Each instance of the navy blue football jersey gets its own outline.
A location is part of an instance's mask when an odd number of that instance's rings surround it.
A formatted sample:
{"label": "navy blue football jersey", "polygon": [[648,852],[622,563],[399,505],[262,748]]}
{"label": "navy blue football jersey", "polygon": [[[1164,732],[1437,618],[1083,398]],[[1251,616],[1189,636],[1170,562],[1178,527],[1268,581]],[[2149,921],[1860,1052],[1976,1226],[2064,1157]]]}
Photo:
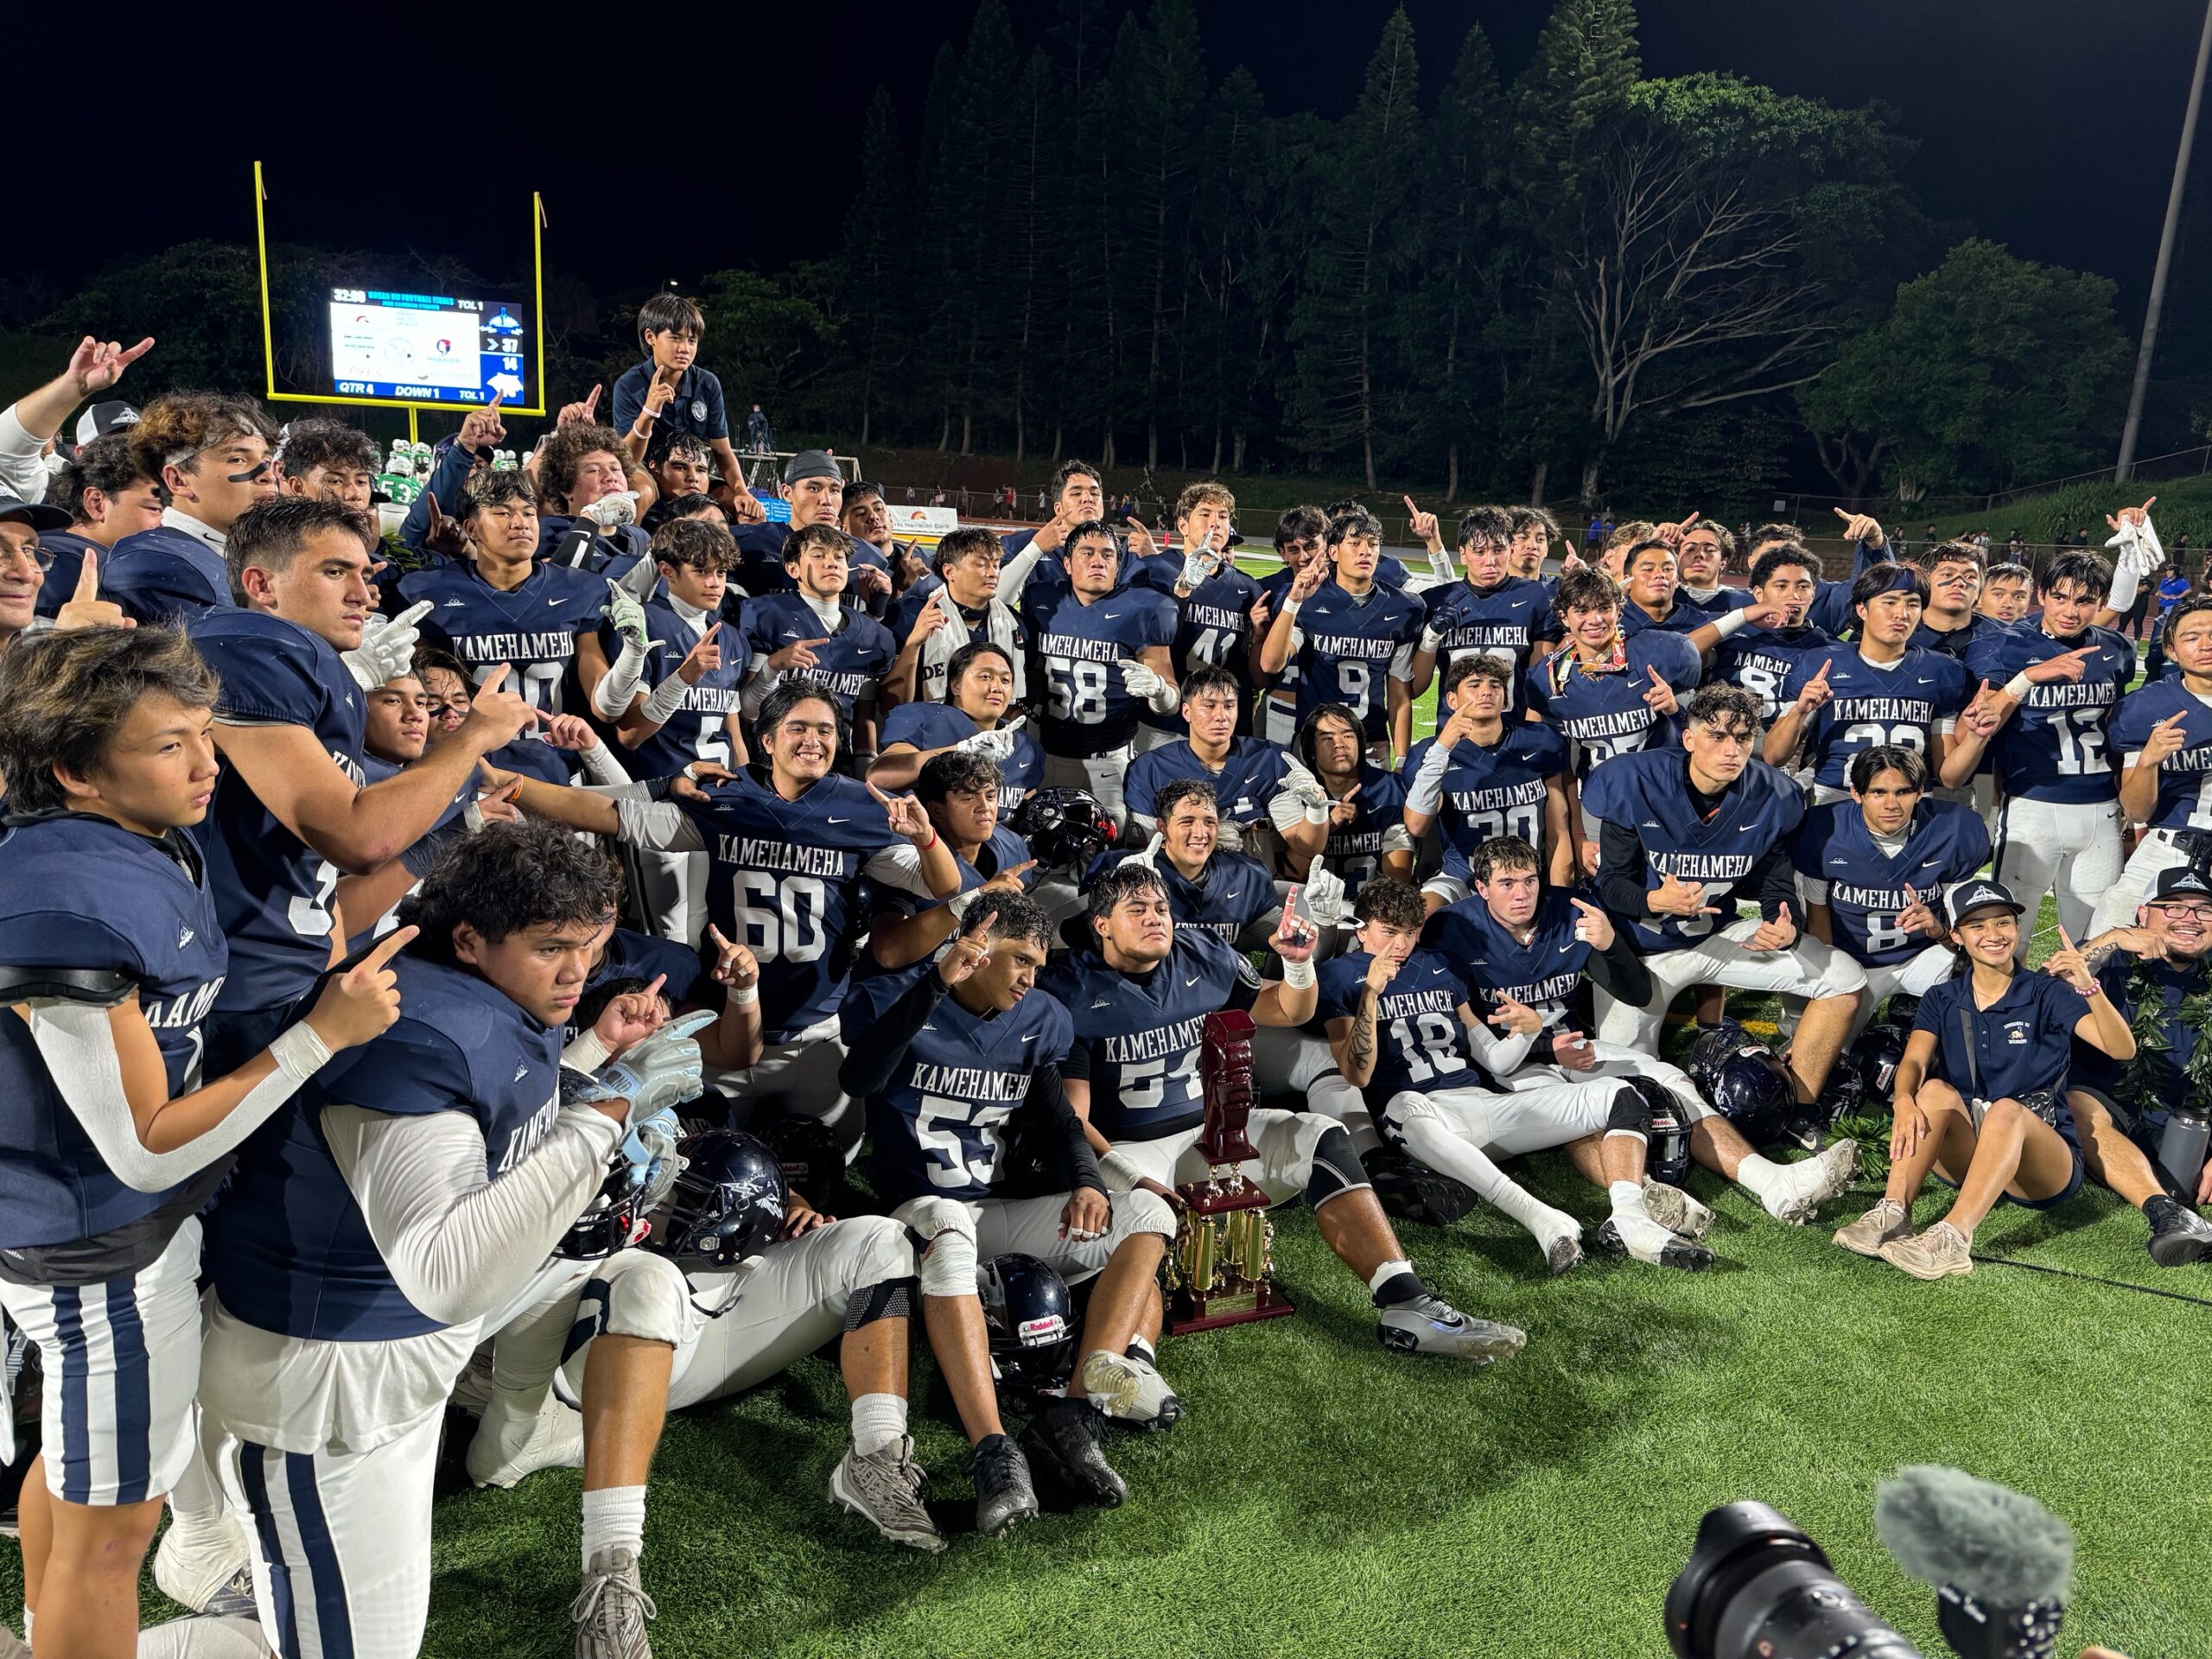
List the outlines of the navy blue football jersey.
{"label": "navy blue football jersey", "polygon": [[[302,995],[327,964],[338,868],[298,838],[264,806],[236,768],[224,767],[207,817],[192,831],[207,859],[209,881],[230,948],[229,974],[215,1007],[225,1013],[245,1013],[278,1007]],[[363,758],[364,705],[359,690],[336,651],[317,635],[273,614],[234,609],[209,612],[189,626],[191,640],[221,683],[215,711],[219,721],[245,725],[293,725],[308,729],[335,766],[357,786],[366,783]]]}
{"label": "navy blue football jersey", "polygon": [[2026,668],[2078,648],[2094,647],[2081,679],[2030,685],[2021,703],[1991,741],[1998,786],[2005,796],[2074,804],[2115,800],[2119,780],[2107,752],[2110,725],[2137,665],[2133,642],[2113,630],[2092,626],[2070,641],[2046,634],[2038,620],[1995,629],[1969,650],[1964,662],[1968,675],[1999,689]]}
{"label": "navy blue football jersey", "polygon": [[117,603],[126,614],[142,624],[171,626],[235,604],[223,553],[199,537],[164,524],[121,538],[100,564],[101,597]]}
{"label": "navy blue football jersey", "polygon": [[[1280,909],[1272,874],[1255,859],[1217,849],[1194,881],[1182,874],[1163,852],[1157,860],[1158,872],[1168,894],[1171,914],[1179,930],[1198,927],[1233,944],[1247,927]],[[1103,853],[1086,870],[1083,885],[1086,890],[1107,873],[1141,850],[1125,849]]]}
{"label": "navy blue football jersey", "polygon": [[1087,1077],[1090,1091],[1090,1122],[1109,1142],[1159,1139],[1200,1126],[1204,1115],[1201,1068],[1205,1017],[1230,1007],[1249,1007],[1259,982],[1249,962],[1215,935],[1201,930],[1178,928],[1169,957],[1143,974],[1122,974],[1090,950],[1054,957],[1039,976],[1037,988],[1051,993],[1067,1010],[1073,1023],[1074,1048],[1084,1052],[1084,1066],[1070,1074]]}
{"label": "navy blue football jersey", "polygon": [[1717,645],[1711,661],[1708,680],[1734,685],[1751,693],[1758,701],[1760,722],[1770,725],[1787,708],[1781,693],[1802,652],[1834,651],[1837,641],[1820,628],[1804,626],[1792,629],[1742,628]]}
{"label": "navy blue football jersey", "polygon": [[1268,823],[1270,805],[1297,765],[1281,747],[1250,736],[1233,739],[1221,771],[1214,772],[1195,753],[1187,740],[1179,740],[1136,756],[1125,775],[1124,790],[1128,812],[1132,817],[1155,818],[1159,791],[1177,779],[1195,779],[1212,784],[1222,822],[1243,825]]}
{"label": "navy blue football jersey", "polygon": [[[226,942],[196,846],[180,833],[161,842],[137,835],[102,817],[69,814],[16,822],[0,834],[0,864],[9,877],[0,887],[0,965],[118,974],[137,986],[139,1005],[160,1048],[173,1097],[200,1086],[200,1024],[221,989],[227,962]],[[0,1008],[0,1248],[18,1249],[93,1238],[156,1211],[175,1191],[135,1192],[110,1172],[54,1084],[29,1027],[12,1012]]]}
{"label": "navy blue football jersey", "polygon": [[1423,626],[1424,608],[1415,596],[1377,584],[1366,594],[1354,598],[1331,578],[1302,604],[1296,619],[1297,715],[1301,721],[1320,703],[1339,703],[1353,710],[1370,742],[1389,736],[1388,684],[1395,671],[1408,671]]}
{"label": "navy blue football jersey", "polygon": [[1676,716],[1659,715],[1644,699],[1654,670],[1685,701],[1700,683],[1702,669],[1700,655],[1686,637],[1649,628],[1621,641],[1618,667],[1594,671],[1575,659],[1572,645],[1563,646],[1535,665],[1528,677],[1528,709],[1546,724],[1573,741],[1576,776],[1586,779],[1616,756],[1674,744],[1680,726]]}
{"label": "navy blue football jersey", "polygon": [[[1255,683],[1251,664],[1252,627],[1249,613],[1260,596],[1259,582],[1231,564],[1203,582],[1182,601],[1174,600],[1173,589],[1183,563],[1179,554],[1141,562],[1131,585],[1154,588],[1177,607],[1178,625],[1169,652],[1179,680],[1201,666],[1225,669],[1236,677],[1239,687],[1237,733],[1249,733]],[[1139,716],[1143,724],[1182,734],[1186,728],[1179,709],[1162,715],[1147,709]]]}
{"label": "navy blue football jersey", "polygon": [[1039,738],[1048,753],[1075,758],[1108,753],[1130,743],[1145,702],[1128,691],[1120,665],[1137,660],[1143,650],[1172,646],[1179,622],[1174,602],[1149,588],[1122,587],[1085,606],[1069,588],[1040,594],[1033,579],[1022,594],[1022,613],[1030,629],[1037,663],[1030,678],[1033,689],[1042,689],[1047,701]]}
{"label": "navy blue football jersey", "polygon": [[1851,605],[1852,581],[1820,581],[1816,584],[1815,597],[1807,614],[1807,625],[1816,627],[1839,639],[1858,624]]}
{"label": "navy blue football jersey", "polygon": [[880,622],[849,607],[841,607],[836,629],[829,632],[803,596],[795,591],[747,599],[742,610],[742,637],[757,667],[776,653],[804,640],[824,640],[812,648],[817,665],[795,671],[796,674],[825,683],[849,721],[859,702],[875,700],[878,688],[898,654],[891,635]]}
{"label": "navy blue football jersey", "polygon": [[[899,745],[926,752],[950,747],[976,733],[979,728],[971,716],[943,702],[903,702],[893,708],[884,718],[879,738],[879,753]],[[1026,727],[1017,729],[1014,750],[1006,760],[996,762],[1001,775],[1001,819],[1008,819],[1022,800],[1041,783],[1045,752]]]}
{"label": "navy blue football jersey", "polygon": [[1665,616],[1654,619],[1634,601],[1623,603],[1620,625],[1623,632],[1631,637],[1650,630],[1685,636],[1716,620],[1719,613],[1696,605],[1678,589]]}
{"label": "navy blue football jersey", "polygon": [[[865,1102],[879,1198],[893,1206],[925,1195],[974,1202],[990,1197],[1005,1148],[1007,1125],[1022,1106],[1036,1072],[1065,1058],[1074,1039],[1067,1010],[1049,993],[1033,988],[1008,1010],[988,1015],[971,1014],[950,995],[943,996],[902,1056],[887,1087]],[[924,976],[936,972],[933,959],[857,982],[843,1002],[840,1023],[848,1049],[862,1049],[882,1016]]]}
{"label": "navy blue football jersey", "polygon": [[521,1166],[537,1150],[558,1114],[559,1033],[538,1022],[488,981],[401,952],[393,961],[403,1010],[397,1022],[369,1043],[341,1052],[246,1141],[207,1229],[206,1264],[224,1306],[232,1315],[260,1329],[304,1340],[386,1341],[433,1332],[442,1325],[408,1301],[393,1279],[323,1135],[323,1109],[337,1102],[399,1117],[456,1112],[470,1117],[484,1134],[486,1177],[495,1181]]}
{"label": "navy blue football jersey", "polygon": [[1424,928],[1423,944],[1453,965],[1468,984],[1478,1012],[1493,1010],[1501,997],[1509,996],[1539,1013],[1547,1027],[1588,1031],[1589,998],[1583,980],[1592,947],[1575,936],[1580,914],[1567,891],[1548,887],[1541,895],[1526,942],[1495,919],[1481,895],[1475,893],[1434,912]]}
{"label": "navy blue football jersey", "polygon": [[1966,625],[1946,632],[1929,627],[1923,620],[1907,641],[1909,646],[1926,649],[1965,661],[1985,642],[2005,631],[2007,626],[1979,612],[1970,613]]}
{"label": "navy blue football jersey", "polygon": [[[1001,823],[977,849],[973,860],[953,853],[962,893],[973,892],[1001,873],[1032,861],[1027,840]],[[871,914],[887,912],[912,916],[950,902],[901,888],[869,882],[868,900]],[[1020,880],[1025,890],[1034,889],[1038,877],[1033,870],[1024,874]],[[872,959],[864,950],[859,958],[863,970]]]}
{"label": "navy blue football jersey", "polygon": [[1913,957],[1936,940],[1897,928],[1898,915],[1912,903],[1903,890],[1908,887],[1941,918],[1942,893],[1950,884],[1969,878],[1988,861],[1992,846],[1986,826],[1969,805],[1925,797],[1915,810],[1904,847],[1893,857],[1876,844],[1856,801],[1846,799],[1810,809],[1794,843],[1793,861],[1805,878],[1826,884],[1825,902],[1830,912],[1832,942],[1865,966],[1890,966]]}
{"label": "navy blue football jersey", "polygon": [[1510,577],[1486,591],[1465,582],[1429,588],[1423,596],[1427,607],[1426,628],[1440,636],[1435,658],[1439,683],[1452,663],[1464,655],[1485,657],[1507,663],[1514,672],[1507,707],[1518,706],[1517,690],[1525,677],[1535,642],[1554,637],[1560,631],[1543,584],[1529,579]]}
{"label": "navy blue football jersey", "polygon": [[868,913],[861,890],[864,873],[884,879],[887,868],[868,869],[876,855],[906,842],[891,830],[885,810],[859,781],[834,773],[817,783],[797,801],[784,801],[756,765],[731,782],[708,787],[705,799],[677,802],[699,829],[712,861],[708,895],[709,918],[728,939],[748,946],[760,964],[760,1011],[766,1042],[781,1043],[834,1016],[845,991],[859,932]]}
{"label": "navy blue football jersey", "polygon": [[[723,665],[702,676],[698,683],[687,689],[682,707],[653,734],[624,753],[626,769],[639,778],[670,778],[696,760],[711,761],[728,768],[733,763],[728,719],[739,710],[741,688],[750,669],[751,652],[741,630],[724,622],[715,638]],[[699,644],[704,629],[693,626],[663,600],[645,606],[648,639],[652,641],[639,688],[649,693],[675,674],[689,653]],[[619,655],[621,642],[610,626],[601,629],[601,645],[609,664]],[[710,616],[706,620],[709,627],[721,619]]]}
{"label": "navy blue football jersey", "polygon": [[[1686,587],[1678,588],[1675,595],[1675,607],[1677,612],[1687,612],[1703,618],[1704,621],[1717,620],[1732,610],[1748,608],[1756,602],[1748,589],[1723,584],[1715,589],[1710,597],[1701,597]],[[1690,627],[1703,626],[1703,621],[1693,621]]]}
{"label": "navy blue football jersey", "polygon": [[467,666],[472,681],[480,685],[502,663],[512,667],[503,689],[521,694],[533,707],[550,714],[580,711],[584,706],[575,666],[578,638],[597,632],[610,595],[604,578],[582,570],[539,563],[519,587],[504,593],[482,578],[474,563],[435,565],[403,577],[397,590],[402,608],[426,600],[435,606],[418,623],[425,644],[448,651]]}
{"label": "navy blue football jersey", "polygon": [[1658,889],[1666,873],[1704,887],[1707,904],[1720,908],[1722,915],[1648,915],[1629,920],[1630,929],[1644,952],[1663,951],[1688,947],[1733,919],[1730,899],[1764,855],[1796,833],[1806,812],[1801,789],[1780,771],[1754,759],[1725,791],[1711,819],[1700,818],[1685,783],[1685,759],[1676,753],[1656,751],[1622,757],[1593,774],[1582,796],[1586,809],[1602,822],[1633,827],[1645,850],[1646,892]]}
{"label": "navy blue football jersey", "polygon": [[1811,759],[1815,783],[1836,789],[1847,787],[1849,761],[1866,748],[1888,744],[1904,746],[1929,756],[1938,728],[1946,728],[1972,700],[1977,686],[1963,665],[1953,658],[1931,652],[1910,649],[1887,668],[1870,664],[1855,647],[1840,646],[1834,650],[1802,652],[1779,699],[1785,708],[1794,703],[1803,687],[1828,662],[1831,697],[1805,721],[1805,751]]}
{"label": "navy blue football jersey", "polygon": [[1351,797],[1354,814],[1347,823],[1338,826],[1332,817],[1322,855],[1325,868],[1343,880],[1348,900],[1380,872],[1382,855],[1389,850],[1411,850],[1411,841],[1404,828],[1405,785],[1400,774],[1383,771],[1362,760],[1357,774],[1357,793]]}
{"label": "navy blue football jersey", "polygon": [[[1535,847],[1542,847],[1548,780],[1563,779],[1569,766],[1567,740],[1548,726],[1509,718],[1497,742],[1486,746],[1466,737],[1454,742],[1442,780],[1438,823],[1446,846],[1465,858],[1484,842],[1505,835],[1519,836]],[[1435,743],[1433,738],[1419,741],[1407,756],[1401,779],[1408,787]]]}
{"label": "navy blue football jersey", "polygon": [[2212,705],[2189,690],[2177,677],[2148,682],[2123,699],[2109,731],[2111,749],[2127,765],[2146,746],[2152,727],[2178,713],[2183,715],[2184,747],[2159,763],[2157,798],[2149,828],[2212,830]]}
{"label": "navy blue football jersey", "polygon": [[1993,1101],[2049,1090],[2059,1092],[2062,1135],[2073,1140],[2073,1122],[2063,1104],[2076,1027],[2088,1008],[2088,1000],[2063,981],[2039,970],[2016,971],[2005,995],[1989,1007],[1975,1009],[1971,973],[1942,981],[1922,995],[1913,1030],[1934,1033],[1938,1046],[1929,1074],[1948,1083],[1967,1097]]}
{"label": "navy blue football jersey", "polygon": [[[1436,952],[1416,948],[1377,998],[1375,1065],[1363,1093],[1378,1106],[1402,1091],[1487,1086],[1488,1079],[1477,1066],[1466,1029],[1457,1011],[1471,995],[1458,967]],[[1319,970],[1317,1018],[1323,1021],[1353,1016],[1361,1002],[1371,954],[1355,950],[1325,962]]]}

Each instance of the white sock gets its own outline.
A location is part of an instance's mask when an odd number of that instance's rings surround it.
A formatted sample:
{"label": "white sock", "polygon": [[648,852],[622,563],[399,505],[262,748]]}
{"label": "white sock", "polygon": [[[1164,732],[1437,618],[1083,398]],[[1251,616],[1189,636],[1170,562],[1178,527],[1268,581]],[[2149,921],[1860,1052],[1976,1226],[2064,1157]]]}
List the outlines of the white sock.
{"label": "white sock", "polygon": [[1608,1192],[1615,1217],[1624,1215],[1648,1216],[1643,1187],[1639,1182],[1616,1181],[1609,1184]]}
{"label": "white sock", "polygon": [[1403,1259],[1395,1259],[1381,1263],[1370,1276],[1369,1282],[1370,1292],[1377,1291],[1392,1279],[1401,1274],[1411,1274],[1413,1270],[1410,1262]]}
{"label": "white sock", "polygon": [[1735,1179],[1745,1189],[1764,1200],[1777,1189],[1778,1185],[1787,1179],[1788,1168],[1752,1152],[1743,1156]]}
{"label": "white sock", "polygon": [[1482,1149],[1473,1145],[1433,1116],[1423,1116],[1407,1122],[1402,1137],[1409,1154],[1429,1167],[1459,1181],[1519,1224],[1548,1249],[1552,1240],[1570,1232],[1579,1236],[1580,1228],[1571,1218],[1539,1200],[1503,1173]]}
{"label": "white sock", "polygon": [[1665,1249],[1676,1242],[1674,1235],[1651,1217],[1646,1207],[1641,1185],[1619,1181],[1608,1187],[1612,1204],[1611,1221],[1616,1232],[1632,1258],[1653,1263],[1658,1263]]}
{"label": "white sock", "polygon": [[879,1392],[855,1396],[851,1402],[852,1438],[855,1452],[861,1457],[869,1456],[896,1442],[906,1434],[908,1422],[908,1401],[899,1395]]}
{"label": "white sock", "polygon": [[582,1567],[588,1573],[594,1557],[612,1548],[626,1547],[637,1556],[642,1556],[642,1534],[646,1506],[646,1488],[643,1485],[585,1491],[582,1496]]}
{"label": "white sock", "polygon": [[200,1446],[195,1441],[191,1454],[168,1496],[172,1529],[180,1535],[179,1547],[213,1541],[231,1536],[228,1510]]}

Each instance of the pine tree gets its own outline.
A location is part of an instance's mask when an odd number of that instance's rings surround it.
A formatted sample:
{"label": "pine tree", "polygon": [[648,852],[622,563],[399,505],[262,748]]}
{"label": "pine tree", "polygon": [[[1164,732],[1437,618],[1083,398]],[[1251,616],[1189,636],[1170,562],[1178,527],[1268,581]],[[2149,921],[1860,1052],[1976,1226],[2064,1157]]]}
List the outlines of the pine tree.
{"label": "pine tree", "polygon": [[1007,309],[997,323],[1003,334],[1008,369],[1006,415],[1011,420],[1016,461],[1027,456],[1033,423],[1057,391],[1046,371],[1045,327],[1064,219],[1059,202],[1061,132],[1052,66],[1041,51],[1030,54],[1011,103],[1011,139],[1007,233],[1000,256],[1006,279]]}
{"label": "pine tree", "polygon": [[1631,0],[1562,0],[1541,33],[1536,53],[1516,86],[1516,188],[1534,213],[1541,216],[1572,200],[1599,133],[1623,103],[1639,74],[1639,52],[1635,35],[1636,18]]}
{"label": "pine tree", "polygon": [[902,357],[900,325],[908,286],[898,263],[908,196],[894,108],[887,87],[878,86],[867,117],[859,191],[846,219],[839,262],[839,296],[844,320],[842,357],[851,382],[849,406],[856,406],[861,445],[870,442],[878,409],[891,391],[891,378]]}

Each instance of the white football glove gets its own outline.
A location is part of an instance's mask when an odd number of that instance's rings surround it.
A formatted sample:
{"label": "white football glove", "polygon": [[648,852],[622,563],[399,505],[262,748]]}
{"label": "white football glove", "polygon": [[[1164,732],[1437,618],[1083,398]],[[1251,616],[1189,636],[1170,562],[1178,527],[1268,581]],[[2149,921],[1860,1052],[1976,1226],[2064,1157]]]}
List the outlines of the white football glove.
{"label": "white football glove", "polygon": [[1342,879],[1327,871],[1317,859],[1311,867],[1304,891],[1305,904],[1316,925],[1325,929],[1336,926],[1344,915],[1345,887]]}
{"label": "white football glove", "polygon": [[602,612],[626,645],[634,645],[642,653],[658,643],[648,637],[649,626],[644,607],[637,597],[612,579],[608,579],[609,599]]}
{"label": "white football glove", "polygon": [[417,624],[433,607],[434,601],[422,601],[390,620],[373,614],[364,621],[362,644],[340,656],[356,682],[365,690],[372,690],[410,671],[414,647],[420,637]]}
{"label": "white football glove", "polygon": [[1143,699],[1154,712],[1164,715],[1174,711],[1179,702],[1177,688],[1141,662],[1132,660],[1120,664],[1125,687],[1130,695]]}
{"label": "white football glove", "polygon": [[713,1011],[702,1011],[663,1026],[591,1075],[590,1084],[570,1097],[582,1103],[616,1098],[629,1102],[625,1127],[632,1130],[657,1114],[693,1100],[703,1092],[702,1057],[695,1034],[718,1018]]}
{"label": "white football glove", "polygon": [[577,516],[589,520],[603,530],[621,527],[635,523],[638,517],[639,492],[634,491],[620,491],[601,498],[583,509]]}
{"label": "white football glove", "polygon": [[1017,735],[1012,731],[998,729],[979,731],[957,741],[953,747],[957,750],[979,755],[995,763],[1003,762],[1014,753]]}
{"label": "white football glove", "polygon": [[1332,804],[1326,791],[1319,782],[1309,776],[1287,782],[1283,792],[1300,805],[1306,823],[1314,825],[1325,824],[1329,821]]}
{"label": "white football glove", "polygon": [[1135,855],[1128,861],[1158,873],[1160,854],[1164,845],[1164,834],[1155,832],[1143,850]]}

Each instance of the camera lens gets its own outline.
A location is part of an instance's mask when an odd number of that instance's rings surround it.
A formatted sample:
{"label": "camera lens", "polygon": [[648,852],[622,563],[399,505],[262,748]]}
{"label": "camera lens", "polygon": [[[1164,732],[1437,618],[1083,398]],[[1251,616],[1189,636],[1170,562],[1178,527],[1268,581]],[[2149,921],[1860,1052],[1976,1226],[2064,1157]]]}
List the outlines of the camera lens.
{"label": "camera lens", "polygon": [[1665,1606],[1669,1639],[1677,1659],[1920,1659],[1919,1652],[1875,1614],[1833,1572],[1825,1554],[1808,1535],[1772,1507],[1751,1501],[1714,1508],[1703,1518],[1690,1559],[1670,1588]]}

